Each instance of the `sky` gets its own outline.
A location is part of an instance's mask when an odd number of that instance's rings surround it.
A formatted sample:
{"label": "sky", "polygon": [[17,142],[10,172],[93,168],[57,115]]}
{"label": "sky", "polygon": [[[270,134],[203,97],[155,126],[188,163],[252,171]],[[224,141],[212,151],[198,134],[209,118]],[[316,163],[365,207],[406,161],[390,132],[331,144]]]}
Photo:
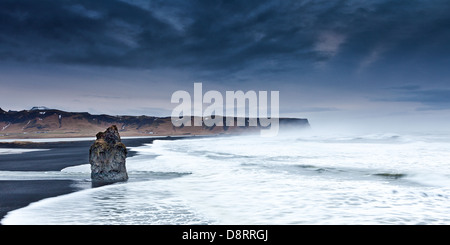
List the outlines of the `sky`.
{"label": "sky", "polygon": [[178,90],[193,91],[194,82],[202,82],[203,90],[234,91],[280,91],[280,116],[308,118],[313,127],[342,126],[393,130],[430,128],[447,129],[450,119],[450,2],[446,0],[316,0],[276,0],[241,1],[191,0],[95,0],[0,0],[0,107],[5,110],[20,110],[41,106],[69,111],[85,111],[95,114],[169,116],[176,104],[170,103],[172,93]]}

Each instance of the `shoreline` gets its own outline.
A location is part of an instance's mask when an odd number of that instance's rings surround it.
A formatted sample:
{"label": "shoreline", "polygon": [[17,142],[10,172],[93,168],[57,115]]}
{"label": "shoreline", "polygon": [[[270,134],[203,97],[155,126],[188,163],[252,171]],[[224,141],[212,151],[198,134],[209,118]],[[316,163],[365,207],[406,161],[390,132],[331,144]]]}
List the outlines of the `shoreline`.
{"label": "shoreline", "polygon": [[34,202],[47,198],[63,195],[82,190],[82,188],[78,188],[74,186],[75,182],[74,180],[0,180],[0,221],[11,211],[25,207]]}
{"label": "shoreline", "polygon": [[[67,167],[75,166],[85,164],[89,162],[88,157],[89,148],[95,139],[89,139],[81,141],[43,142],[0,142],[0,148],[44,149],[49,149],[44,151],[27,152],[15,154],[4,154],[0,159],[0,171],[60,171]],[[71,193],[88,188],[95,188],[90,185],[82,185],[84,188],[76,184],[80,181],[67,179],[50,179],[10,180],[0,180],[0,222],[10,211],[25,207],[32,203],[43,199]],[[156,137],[134,138],[123,137],[122,142],[128,147],[138,147],[147,144],[151,144],[155,140],[176,140],[190,137]],[[134,157],[137,153],[129,149],[127,157]]]}

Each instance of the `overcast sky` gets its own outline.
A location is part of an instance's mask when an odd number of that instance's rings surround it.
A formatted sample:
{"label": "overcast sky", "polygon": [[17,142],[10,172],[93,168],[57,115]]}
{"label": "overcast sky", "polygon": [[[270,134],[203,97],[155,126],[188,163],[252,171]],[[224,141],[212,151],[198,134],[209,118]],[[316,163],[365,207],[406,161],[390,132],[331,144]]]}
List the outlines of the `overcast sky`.
{"label": "overcast sky", "polygon": [[446,127],[450,121],[450,3],[446,0],[393,0],[365,1],[361,0],[283,1],[267,0],[247,1],[123,0],[0,0],[0,107],[6,110],[21,110],[40,105],[70,111],[86,111],[95,113],[168,116],[175,105],[170,103],[170,97],[177,89],[193,91],[193,82],[202,82],[205,90],[256,90],[280,90],[280,115],[309,118],[313,125],[340,124],[354,124],[375,126],[416,127],[426,123],[427,127]]}

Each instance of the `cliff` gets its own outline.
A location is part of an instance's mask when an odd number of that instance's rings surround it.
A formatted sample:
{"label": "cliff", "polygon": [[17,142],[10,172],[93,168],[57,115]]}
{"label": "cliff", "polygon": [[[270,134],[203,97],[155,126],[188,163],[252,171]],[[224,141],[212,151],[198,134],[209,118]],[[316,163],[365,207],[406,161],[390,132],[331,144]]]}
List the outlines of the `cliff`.
{"label": "cliff", "polygon": [[[0,138],[44,138],[67,137],[90,137],[103,130],[111,125],[117,125],[118,130],[122,136],[162,136],[185,135],[207,135],[230,134],[237,134],[256,131],[259,131],[259,127],[250,127],[246,126],[240,127],[236,126],[228,127],[227,126],[219,127],[215,126],[211,127],[202,126],[204,127],[173,127],[170,117],[136,116],[122,116],[100,115],[93,115],[86,112],[69,112],[53,109],[47,109],[44,107],[34,107],[33,110],[13,111],[5,111],[0,109]],[[308,128],[309,124],[307,119],[287,118],[280,118],[280,130],[287,126],[299,129]]]}

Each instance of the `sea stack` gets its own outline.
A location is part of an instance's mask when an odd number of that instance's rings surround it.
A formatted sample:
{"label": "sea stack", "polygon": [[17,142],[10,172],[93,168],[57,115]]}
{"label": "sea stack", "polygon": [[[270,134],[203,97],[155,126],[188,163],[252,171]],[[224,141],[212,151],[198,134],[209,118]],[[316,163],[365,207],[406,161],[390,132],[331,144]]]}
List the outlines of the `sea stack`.
{"label": "sea stack", "polygon": [[100,132],[96,134],[97,139],[90,148],[89,155],[89,161],[91,165],[91,178],[94,183],[109,183],[129,180],[128,177],[125,164],[126,162],[127,151],[126,147],[122,142],[116,125],[112,125],[104,132]]}

